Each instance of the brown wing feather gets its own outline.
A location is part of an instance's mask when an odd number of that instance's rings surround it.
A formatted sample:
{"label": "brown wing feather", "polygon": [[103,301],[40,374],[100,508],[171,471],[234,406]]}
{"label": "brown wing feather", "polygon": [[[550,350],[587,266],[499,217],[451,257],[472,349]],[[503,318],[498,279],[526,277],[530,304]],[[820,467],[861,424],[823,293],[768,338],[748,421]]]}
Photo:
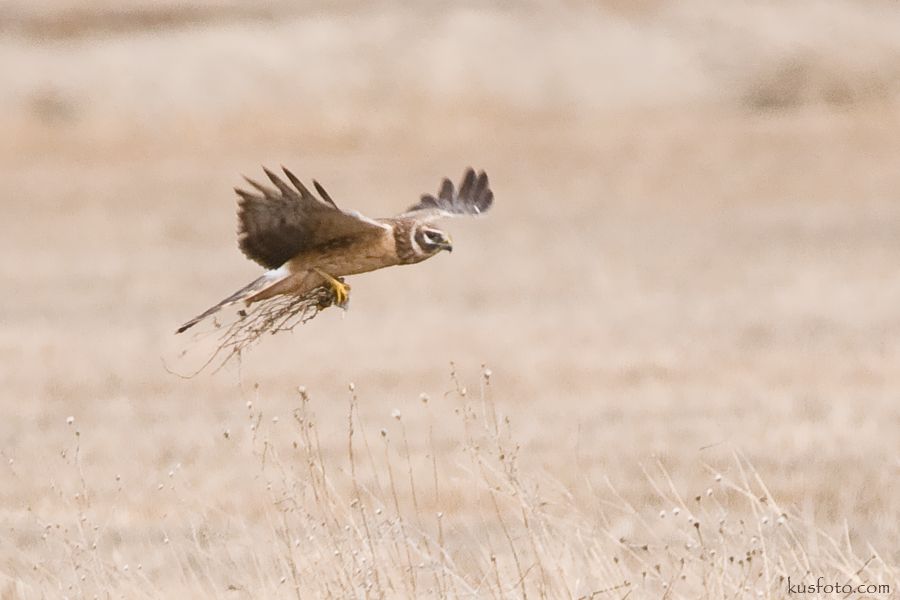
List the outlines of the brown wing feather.
{"label": "brown wing feather", "polygon": [[442,217],[465,215],[479,215],[489,210],[493,203],[493,193],[489,186],[488,176],[483,171],[477,174],[472,168],[467,168],[457,192],[450,179],[444,179],[437,196],[427,194],[422,196],[419,203],[409,208],[403,216],[414,217],[418,219],[436,219]]}
{"label": "brown wing feather", "polygon": [[265,186],[250,179],[246,181],[257,191],[253,192],[237,188],[239,228],[238,234],[239,246],[246,256],[267,268],[275,269],[301,252],[308,251],[337,240],[384,228],[384,226],[357,213],[340,210],[320,185],[316,182],[315,187],[323,199],[316,198],[287,168],[282,169],[293,187],[264,167],[265,173],[276,189]]}

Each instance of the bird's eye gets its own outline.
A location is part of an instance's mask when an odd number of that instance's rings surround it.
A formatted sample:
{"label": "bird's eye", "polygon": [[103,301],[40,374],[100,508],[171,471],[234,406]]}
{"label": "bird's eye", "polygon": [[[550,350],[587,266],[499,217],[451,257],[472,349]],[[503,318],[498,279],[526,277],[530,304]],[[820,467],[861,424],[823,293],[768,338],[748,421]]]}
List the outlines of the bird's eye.
{"label": "bird's eye", "polygon": [[426,230],[425,234],[429,241],[433,242],[437,242],[441,241],[442,237],[440,233],[432,230]]}

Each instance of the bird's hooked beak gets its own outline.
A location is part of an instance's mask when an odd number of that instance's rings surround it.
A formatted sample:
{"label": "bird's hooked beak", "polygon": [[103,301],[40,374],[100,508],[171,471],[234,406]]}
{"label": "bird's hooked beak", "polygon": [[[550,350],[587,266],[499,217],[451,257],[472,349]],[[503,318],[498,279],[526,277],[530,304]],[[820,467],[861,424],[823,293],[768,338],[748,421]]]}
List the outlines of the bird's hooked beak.
{"label": "bird's hooked beak", "polygon": [[444,242],[438,244],[438,246],[441,250],[445,250],[448,252],[452,253],[453,248],[452,245],[452,240],[448,235]]}

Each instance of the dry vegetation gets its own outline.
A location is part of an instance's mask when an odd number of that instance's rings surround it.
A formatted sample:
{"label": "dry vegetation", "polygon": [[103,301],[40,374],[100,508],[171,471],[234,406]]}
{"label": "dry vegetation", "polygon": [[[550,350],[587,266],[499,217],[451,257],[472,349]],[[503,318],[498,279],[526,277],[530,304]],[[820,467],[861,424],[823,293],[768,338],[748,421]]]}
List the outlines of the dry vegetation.
{"label": "dry vegetation", "polygon": [[[898,453],[900,334],[900,14],[890,2],[528,2],[509,6],[292,3],[201,0],[194,2],[11,1],[0,7],[0,185],[6,215],[0,227],[0,359],[0,525],[0,598],[236,598],[401,597],[662,598],[785,597],[786,578],[900,585],[900,457]],[[218,373],[179,379],[194,368],[174,327],[259,274],[235,249],[232,187],[261,164],[286,166],[324,182],[339,204],[376,216],[390,214],[470,164],[490,172],[498,204],[488,220],[449,224],[457,250],[424,264],[354,278],[350,311],[328,310],[292,332],[273,336]]]}
{"label": "dry vegetation", "polygon": [[[828,583],[857,586],[896,581],[897,574],[870,545],[854,551],[849,539],[835,539],[777,502],[758,475],[739,455],[730,460],[730,476],[707,465],[690,489],[680,492],[660,463],[641,475],[654,493],[637,507],[607,483],[578,495],[557,479],[522,471],[511,423],[493,403],[489,369],[484,369],[476,399],[451,373],[455,387],[441,400],[458,405],[453,423],[436,419],[425,394],[417,410],[427,423],[425,453],[412,451],[403,413],[393,410],[393,422],[374,436],[358,414],[359,399],[352,384],[346,404],[347,430],[344,452],[326,458],[330,444],[323,444],[312,401],[304,388],[299,389],[289,419],[270,418],[251,401],[246,403],[246,428],[236,436],[225,429],[222,443],[223,465],[239,466],[249,478],[240,484],[259,499],[251,514],[228,510],[201,511],[177,464],[152,493],[175,513],[141,529],[136,545],[122,552],[118,507],[130,483],[119,476],[109,498],[98,499],[81,455],[82,431],[73,419],[69,423],[74,438],[61,454],[61,468],[72,473],[69,483],[51,485],[51,492],[74,518],[62,523],[30,514],[34,539],[16,539],[24,552],[8,563],[10,573],[30,573],[11,582],[6,591],[15,598],[57,594],[82,597],[291,597],[336,598],[365,597],[460,598],[783,597],[789,582],[813,584],[820,575]],[[450,430],[459,444],[446,450],[436,446],[435,430]]]}

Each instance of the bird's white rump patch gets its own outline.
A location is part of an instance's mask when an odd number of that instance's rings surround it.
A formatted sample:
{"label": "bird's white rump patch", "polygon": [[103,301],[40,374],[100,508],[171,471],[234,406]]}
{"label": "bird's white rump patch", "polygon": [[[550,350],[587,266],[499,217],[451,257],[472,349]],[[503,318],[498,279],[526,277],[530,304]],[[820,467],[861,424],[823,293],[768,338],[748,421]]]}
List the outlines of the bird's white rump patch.
{"label": "bird's white rump patch", "polygon": [[290,272],[287,267],[287,265],[283,265],[277,269],[273,269],[265,272],[265,277],[270,280],[275,280],[280,279],[290,274]]}

